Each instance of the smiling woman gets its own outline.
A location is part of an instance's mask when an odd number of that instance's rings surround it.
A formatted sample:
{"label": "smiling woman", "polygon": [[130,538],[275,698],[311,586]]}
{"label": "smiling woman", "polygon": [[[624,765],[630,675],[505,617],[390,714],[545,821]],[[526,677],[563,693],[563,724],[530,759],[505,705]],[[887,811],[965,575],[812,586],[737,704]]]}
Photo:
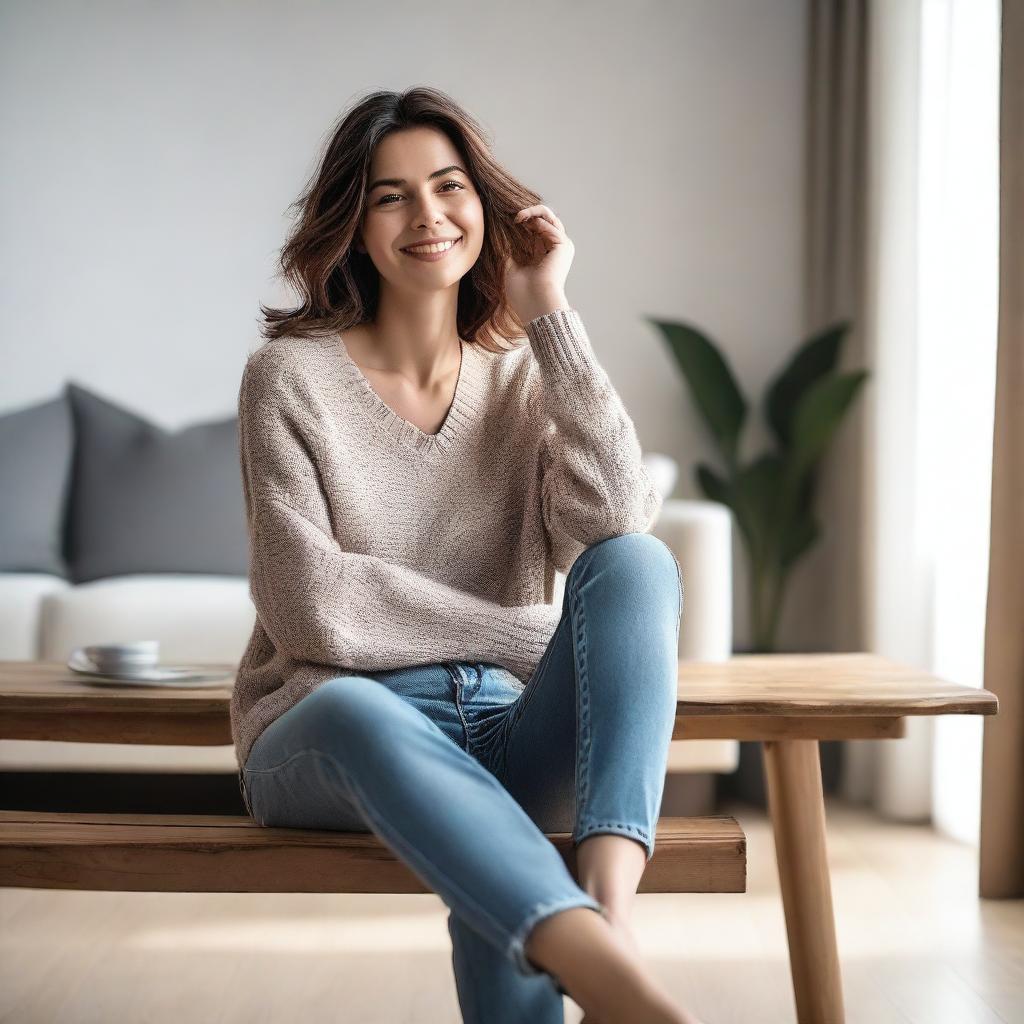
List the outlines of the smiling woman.
{"label": "smiling woman", "polygon": [[[636,430],[564,291],[575,248],[559,217],[496,164],[477,124],[450,99],[431,89],[372,94],[344,116],[299,204],[300,219],[282,254],[282,266],[302,297],[294,310],[265,310],[267,343],[249,357],[239,391],[239,439],[251,548],[250,588],[258,620],[236,673],[231,705],[232,732],[250,810],[261,826],[373,831],[447,903],[458,996],[467,1024],[561,1021],[563,993],[606,1023],[694,1024],[695,1018],[674,1007],[629,942],[629,906],[652,854],[677,701],[682,572],[669,546],[649,533],[663,500],[645,467]],[[571,829],[576,851],[576,878],[544,832]],[[554,601],[555,572],[567,575],[561,608]]]}
{"label": "smiling woman", "polygon": [[[316,170],[291,208],[298,213],[297,223],[281,252],[281,272],[300,296],[294,309],[263,308],[265,338],[330,335],[376,319],[381,303],[381,290],[457,288],[457,336],[491,351],[505,351],[508,342],[523,336],[525,326],[505,300],[504,271],[510,259],[523,264],[535,255],[531,230],[514,219],[520,210],[540,203],[541,196],[513,178],[494,160],[487,135],[477,121],[443,92],[425,87],[407,90],[396,103],[396,93],[374,92],[360,102],[358,118],[345,113],[333,127]],[[430,243],[442,243],[427,253],[409,251]]]}

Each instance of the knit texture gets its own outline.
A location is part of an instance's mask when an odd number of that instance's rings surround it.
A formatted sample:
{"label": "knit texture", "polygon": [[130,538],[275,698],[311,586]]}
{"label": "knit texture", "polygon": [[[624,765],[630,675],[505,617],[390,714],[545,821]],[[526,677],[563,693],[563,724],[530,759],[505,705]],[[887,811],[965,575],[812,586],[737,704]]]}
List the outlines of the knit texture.
{"label": "knit texture", "polygon": [[539,663],[561,617],[553,599],[555,568],[565,574],[586,546],[628,532],[649,532],[663,502],[645,469],[635,427],[594,352],[577,309],[559,308],[526,324],[527,343],[497,354],[465,341],[454,400],[439,433],[427,434],[386,406],[349,354],[341,337],[270,340],[248,358],[238,395],[240,456],[250,545],[250,592],[258,617],[237,671],[230,707],[231,730],[239,767],[244,767],[252,745],[267,726],[325,681],[341,676],[454,660],[498,664],[526,683]]}

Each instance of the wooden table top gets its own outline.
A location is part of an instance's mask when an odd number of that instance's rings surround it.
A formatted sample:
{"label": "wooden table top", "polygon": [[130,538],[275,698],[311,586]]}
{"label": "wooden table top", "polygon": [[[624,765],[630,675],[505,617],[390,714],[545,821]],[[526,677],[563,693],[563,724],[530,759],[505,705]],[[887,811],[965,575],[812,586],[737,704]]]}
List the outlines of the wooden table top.
{"label": "wooden table top", "polygon": [[[735,654],[726,662],[681,661],[679,667],[679,713],[688,715],[771,714],[794,715],[995,714],[998,698],[989,691],[956,684],[877,655],[867,653]],[[0,661],[0,710],[123,710],[144,707],[151,712],[219,708],[230,701],[235,669],[234,665],[204,665],[205,670],[225,672],[225,684],[201,689],[96,685],[59,662]]]}
{"label": "wooden table top", "polygon": [[[817,738],[893,737],[902,735],[902,717],[910,715],[967,714],[997,714],[998,700],[992,692],[956,684],[875,654],[856,653],[738,654],[723,662],[680,661],[676,738],[775,738],[807,736]],[[0,738],[21,737],[83,739],[112,742],[110,729],[96,730],[97,719],[117,730],[120,721],[124,742],[191,742],[188,729],[194,730],[196,744],[231,742],[228,717],[235,665],[203,665],[204,669],[225,671],[224,684],[198,689],[98,685],[59,662],[0,660]]]}

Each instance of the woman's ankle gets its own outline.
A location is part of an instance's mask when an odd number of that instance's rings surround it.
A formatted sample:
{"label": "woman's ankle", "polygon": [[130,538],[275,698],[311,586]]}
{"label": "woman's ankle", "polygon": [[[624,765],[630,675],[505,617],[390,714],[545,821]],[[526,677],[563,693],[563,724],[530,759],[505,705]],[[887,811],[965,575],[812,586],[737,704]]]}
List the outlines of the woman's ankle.
{"label": "woman's ankle", "polygon": [[543,970],[553,973],[573,968],[574,962],[580,959],[608,926],[602,915],[587,907],[573,907],[550,915],[534,926],[524,943],[524,951],[528,960]]}
{"label": "woman's ankle", "polygon": [[539,923],[528,937],[525,947],[528,959],[541,969],[554,976],[585,1012],[609,1024],[642,1021],[685,1021],[681,1010],[675,1010],[680,1016],[674,1018],[668,1010],[667,994],[630,946],[624,942],[614,926],[601,915],[588,908],[576,907],[550,916]]}

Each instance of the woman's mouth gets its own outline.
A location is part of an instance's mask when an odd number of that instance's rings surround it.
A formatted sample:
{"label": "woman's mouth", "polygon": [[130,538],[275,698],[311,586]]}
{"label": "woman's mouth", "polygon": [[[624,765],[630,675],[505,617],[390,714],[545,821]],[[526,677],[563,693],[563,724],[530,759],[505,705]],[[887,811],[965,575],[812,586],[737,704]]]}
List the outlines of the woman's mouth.
{"label": "woman's mouth", "polygon": [[417,246],[400,250],[404,254],[422,261],[433,262],[444,259],[462,240],[462,236],[458,236],[454,241],[422,247]]}

